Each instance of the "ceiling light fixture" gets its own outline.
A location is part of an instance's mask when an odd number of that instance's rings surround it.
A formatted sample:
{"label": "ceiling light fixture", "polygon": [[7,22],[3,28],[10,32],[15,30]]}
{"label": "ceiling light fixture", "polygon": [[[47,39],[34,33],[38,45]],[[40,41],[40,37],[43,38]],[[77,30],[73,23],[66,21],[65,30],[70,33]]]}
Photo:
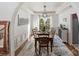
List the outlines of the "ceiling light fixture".
{"label": "ceiling light fixture", "polygon": [[44,13],[43,11],[42,15],[44,18],[48,17],[46,10],[46,5],[42,6],[44,7]]}

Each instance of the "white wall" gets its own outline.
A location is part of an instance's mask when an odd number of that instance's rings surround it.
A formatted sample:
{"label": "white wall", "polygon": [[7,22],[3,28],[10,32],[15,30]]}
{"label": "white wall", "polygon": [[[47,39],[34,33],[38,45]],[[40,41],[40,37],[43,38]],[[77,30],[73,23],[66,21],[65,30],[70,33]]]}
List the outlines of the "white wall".
{"label": "white wall", "polygon": [[[14,35],[15,39],[15,45],[16,49],[20,47],[21,45],[22,43],[23,45],[24,41],[26,41],[28,39],[28,35],[29,31],[28,32],[29,24],[30,16],[29,12],[22,10],[24,9],[19,9],[19,10],[16,16],[15,21],[16,19],[14,26],[14,33],[15,37]],[[18,25],[18,13],[20,18],[21,17],[27,19],[28,17],[28,23],[27,23],[24,25]]]}
{"label": "white wall", "polygon": [[8,3],[4,2],[0,2],[0,20],[6,20],[11,21],[12,16],[15,10],[19,3],[15,3],[14,1],[14,3],[10,2],[11,3],[7,2]]}
{"label": "white wall", "polygon": [[59,20],[58,15],[58,14],[54,14],[53,16],[52,14],[52,21],[53,27],[58,27]]}
{"label": "white wall", "polygon": [[37,15],[33,15],[32,23],[33,22],[32,24],[34,25],[32,25],[34,29],[36,26],[39,30],[39,16]]}
{"label": "white wall", "polygon": [[[64,10],[60,13],[59,14],[59,25],[62,24],[66,24],[66,25],[69,30],[69,44],[72,44],[72,23],[71,18],[71,14],[77,13],[78,14],[76,11],[77,10],[71,7],[69,8],[68,8]],[[62,19],[67,18],[67,22],[62,21],[64,20]]]}
{"label": "white wall", "polygon": [[31,15],[30,18],[30,31],[32,34],[33,25],[33,21],[34,15]]}
{"label": "white wall", "polygon": [[58,27],[59,19],[59,15],[57,14],[53,14],[51,19],[53,19],[49,22],[51,23],[51,27],[55,28],[57,35],[58,33]]}

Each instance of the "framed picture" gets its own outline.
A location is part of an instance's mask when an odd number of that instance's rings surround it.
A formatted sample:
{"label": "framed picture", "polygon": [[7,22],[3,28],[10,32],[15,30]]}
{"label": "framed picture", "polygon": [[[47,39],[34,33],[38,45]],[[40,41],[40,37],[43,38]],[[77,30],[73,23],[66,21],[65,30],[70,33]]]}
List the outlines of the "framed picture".
{"label": "framed picture", "polygon": [[19,17],[21,16],[18,14],[18,25],[21,26],[19,25],[24,25],[28,24],[28,18]]}
{"label": "framed picture", "polygon": [[9,52],[9,28],[10,22],[8,21],[0,21],[0,54],[4,54],[5,52],[5,54]]}

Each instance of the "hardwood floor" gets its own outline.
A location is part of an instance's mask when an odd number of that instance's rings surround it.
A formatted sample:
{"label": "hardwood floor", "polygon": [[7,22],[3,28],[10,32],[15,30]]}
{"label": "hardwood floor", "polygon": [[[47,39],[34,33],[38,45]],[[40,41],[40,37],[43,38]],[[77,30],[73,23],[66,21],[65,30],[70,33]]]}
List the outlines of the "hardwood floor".
{"label": "hardwood floor", "polygon": [[23,48],[27,42],[29,40],[26,40],[15,52],[15,56],[17,56]]}
{"label": "hardwood floor", "polygon": [[67,43],[64,43],[70,50],[75,56],[78,56],[78,51],[74,48],[76,47],[71,46]]}

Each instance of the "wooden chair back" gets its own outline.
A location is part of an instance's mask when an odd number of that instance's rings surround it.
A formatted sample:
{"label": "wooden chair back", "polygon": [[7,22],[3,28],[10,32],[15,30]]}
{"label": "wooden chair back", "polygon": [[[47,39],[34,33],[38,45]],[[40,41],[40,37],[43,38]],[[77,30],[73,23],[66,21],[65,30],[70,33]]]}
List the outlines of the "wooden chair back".
{"label": "wooden chair back", "polygon": [[39,37],[39,44],[48,44],[50,40],[49,39],[48,37]]}

